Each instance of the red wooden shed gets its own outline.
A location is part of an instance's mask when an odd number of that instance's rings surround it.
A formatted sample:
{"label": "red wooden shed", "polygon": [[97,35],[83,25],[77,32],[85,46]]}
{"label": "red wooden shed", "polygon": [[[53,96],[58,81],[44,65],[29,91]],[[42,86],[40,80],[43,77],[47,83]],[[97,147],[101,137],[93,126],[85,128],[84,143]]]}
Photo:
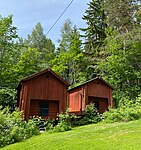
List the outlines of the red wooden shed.
{"label": "red wooden shed", "polygon": [[112,90],[113,90],[112,86],[110,85],[105,81],[101,78],[95,78],[93,79],[88,81],[76,87],[69,90],[68,89],[69,97],[69,111],[72,113],[79,114],[77,115],[82,115],[85,109],[86,105],[91,104],[89,103],[94,103],[95,106],[99,112],[100,113],[101,113],[105,112],[108,108],[109,106],[113,106],[112,94]]}
{"label": "red wooden shed", "polygon": [[59,112],[63,112],[66,110],[67,98],[67,92],[69,84],[69,83],[56,74],[56,73],[49,68],[47,69],[42,71],[38,73],[32,75],[28,77],[21,80],[17,88],[18,94],[18,105],[19,109],[24,111],[25,119],[26,120],[28,120],[30,116],[41,116],[41,117],[46,119],[49,118],[55,118],[56,116]]}

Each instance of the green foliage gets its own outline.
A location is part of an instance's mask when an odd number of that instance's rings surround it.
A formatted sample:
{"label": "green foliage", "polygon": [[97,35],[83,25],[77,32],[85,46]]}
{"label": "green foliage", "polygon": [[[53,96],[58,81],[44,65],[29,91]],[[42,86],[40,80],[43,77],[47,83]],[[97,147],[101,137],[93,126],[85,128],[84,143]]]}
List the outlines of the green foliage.
{"label": "green foliage", "polygon": [[3,107],[7,106],[11,107],[11,110],[13,110],[15,106],[15,90],[17,82],[16,83],[15,75],[13,71],[13,66],[18,62],[19,58],[19,50],[16,50],[19,48],[19,44],[14,41],[18,41],[17,28],[12,25],[12,16],[4,17],[0,16],[0,105],[4,106]]}
{"label": "green foliage", "polygon": [[36,125],[33,120],[28,120],[30,121],[26,122],[23,120],[23,113],[18,111],[19,110],[14,111],[11,113],[10,114],[9,108],[5,107],[7,108],[1,109],[0,110],[0,142],[0,147],[24,140],[34,135],[40,134],[39,133],[39,131]]}
{"label": "green foliage", "polygon": [[[18,80],[21,80],[23,78],[41,70],[40,64],[41,62],[41,60],[39,60],[40,51],[39,53],[38,50],[35,48],[28,48],[27,50],[21,53],[19,62],[17,62],[17,63],[14,67],[13,69],[16,74],[15,78],[18,78]],[[17,76],[18,73],[18,77]]]}
{"label": "green foliage", "polygon": [[108,56],[100,62],[99,63],[98,67],[101,71],[102,76],[104,76],[107,81],[112,84],[115,89],[115,93],[116,97],[120,94],[124,94],[124,96],[129,96],[131,100],[132,99],[136,99],[135,98],[141,91],[141,61],[140,57],[141,53],[140,48],[141,44],[141,40],[140,36],[141,32],[139,27],[139,29],[133,30],[130,32],[119,36],[117,32],[113,32],[112,35],[109,35],[106,40],[107,44],[106,43],[104,52],[108,53]]}
{"label": "green foliage", "polygon": [[124,122],[108,124],[109,123],[92,124],[90,125],[77,127],[72,130],[68,132],[62,133],[55,133],[51,134],[47,133],[46,132],[38,136],[33,137],[23,142],[12,144],[3,148],[0,149],[3,150],[21,150],[25,149],[32,150],[40,150],[38,149],[45,150],[75,150],[87,150],[85,149],[94,150],[140,150],[141,144],[140,139],[141,141],[141,120],[136,120],[138,121],[134,121],[126,123]]}
{"label": "green foliage", "polygon": [[86,63],[84,60],[84,55],[82,51],[82,42],[80,39],[80,34],[77,29],[76,26],[72,27],[72,23],[68,19],[64,24],[61,31],[61,35],[60,44],[58,48],[57,55],[51,62],[52,62],[52,69],[67,80],[70,84],[75,84],[80,82],[83,80],[85,80],[85,69]]}
{"label": "green foliage", "polygon": [[44,123],[44,127],[46,131],[48,131],[53,130],[53,129],[58,122],[58,120],[52,119],[47,119]]}
{"label": "green foliage", "polygon": [[99,72],[100,72],[97,67],[98,62],[102,59],[101,56],[101,47],[103,46],[105,38],[106,38],[106,28],[107,26],[106,21],[106,17],[104,7],[103,5],[104,1],[102,0],[92,0],[88,3],[88,7],[85,12],[85,13],[82,18],[85,22],[86,21],[87,26],[88,27],[80,29],[85,33],[81,36],[84,37],[84,52],[85,60],[87,63],[85,67],[86,73],[86,80],[91,79],[96,77],[99,76]]}
{"label": "green foliage", "polygon": [[70,19],[66,19],[60,31],[61,39],[58,40],[59,43],[58,52],[61,52],[64,51],[62,52],[66,51],[65,52],[68,51],[69,51],[70,40],[72,32],[72,23]]}
{"label": "green foliage", "polygon": [[85,57],[83,57],[87,60],[86,73],[86,78],[92,78],[100,75],[104,77],[108,81],[112,84],[116,91],[114,97],[116,97],[116,101],[118,104],[118,97],[122,97],[123,94],[130,97],[130,99],[134,99],[141,91],[141,61],[140,57],[141,53],[140,49],[141,45],[140,36],[140,7],[141,1],[139,0],[136,1],[132,0],[126,0],[118,2],[119,1],[109,0],[102,1],[96,0],[92,0],[88,3],[88,7],[85,12],[83,19],[87,22],[88,27],[83,30],[85,34],[84,35],[86,43],[85,46]]}
{"label": "green foliage", "polygon": [[87,22],[87,26],[84,30],[84,40],[85,44],[83,46],[79,30],[74,26],[73,26],[70,20],[66,20],[66,21],[61,29],[61,37],[59,41],[59,46],[57,50],[51,40],[47,38],[40,23],[37,23],[32,32],[26,39],[19,39],[17,32],[17,28],[12,25],[12,16],[4,17],[0,16],[0,103],[3,107],[7,106],[12,107],[9,109],[14,111],[16,94],[15,93],[15,89],[19,81],[24,77],[48,67],[52,67],[53,70],[71,83],[72,87],[88,79],[90,79],[99,75],[103,76],[108,82],[112,84],[115,89],[113,96],[117,107],[122,107],[123,103],[122,104],[123,97],[129,101],[134,100],[141,91],[141,58],[140,60],[141,52],[140,48],[141,46],[141,27],[140,29],[141,21],[140,0],[125,0],[120,2],[112,0],[93,0],[88,3],[88,7],[83,18]]}
{"label": "green foliage", "polygon": [[137,24],[140,26],[141,22],[141,10],[139,9],[135,12],[135,16]]}
{"label": "green foliage", "polygon": [[40,131],[40,126],[42,126],[45,130],[46,131],[53,132],[51,131],[55,128],[54,127],[58,122],[58,120],[54,119],[43,119],[40,117],[34,116],[33,115],[30,119],[34,122],[39,129]]}
{"label": "green foliage", "polygon": [[135,100],[135,105],[140,106],[141,106],[141,93],[140,93]]}
{"label": "green foliage", "polygon": [[87,52],[92,52],[90,53],[96,54],[96,52],[100,49],[98,49],[102,44],[104,40],[106,37],[106,24],[105,19],[106,21],[106,16],[103,7],[103,0],[91,0],[88,4],[88,8],[86,9],[85,14],[85,15],[81,18],[86,21],[87,26],[88,27],[81,30],[85,32],[84,38],[85,36],[86,42],[86,44],[88,48],[87,49],[86,48]]}
{"label": "green foliage", "polygon": [[19,47],[17,43],[14,41],[18,40],[18,36],[16,32],[17,30],[17,28],[12,25],[12,16],[10,16],[3,18],[0,15],[0,83],[1,87],[3,87],[11,89],[16,87],[15,80],[13,77],[13,74],[12,69],[13,65],[17,63],[19,56],[19,51],[16,49]]}
{"label": "green foliage", "polygon": [[12,112],[15,108],[16,103],[15,99],[16,95],[16,91],[14,89],[4,88],[0,87],[0,106],[4,107],[3,108],[7,106],[9,107]]}
{"label": "green foliage", "polygon": [[108,27],[115,29],[121,34],[122,33],[126,33],[136,28],[136,27],[139,22],[139,13],[141,1],[139,0],[123,0],[119,2],[120,1],[109,0],[105,0],[104,3],[104,8],[107,18],[106,22],[107,22]]}
{"label": "green foliage", "polygon": [[76,118],[78,118],[74,115],[69,114],[68,110],[64,113],[60,113],[58,116],[58,123],[54,128],[55,133],[57,131],[58,132],[62,132],[67,131],[72,129],[72,119]]}
{"label": "green foliage", "polygon": [[78,124],[80,125],[84,125],[93,123],[97,123],[101,121],[101,117],[99,113],[98,114],[96,107],[95,109],[94,103],[90,103],[92,104],[87,105],[85,109],[84,116],[79,122]]}
{"label": "green foliage", "polygon": [[103,114],[103,118],[104,116],[106,122],[118,122],[122,121],[126,122],[139,119],[141,118],[141,108],[138,108],[134,107],[136,108],[126,107],[121,107],[123,108],[111,109],[108,111],[110,112],[106,112]]}
{"label": "green foliage", "polygon": [[52,58],[53,60],[55,56],[55,46],[52,42],[51,39],[48,39],[45,34],[44,34],[42,25],[39,23],[37,23],[33,29],[30,35],[28,35],[28,38],[24,40],[24,45],[25,45],[29,48],[37,49],[38,53],[39,51],[38,61],[40,61],[40,66],[43,70],[45,67],[45,69],[50,66],[51,66],[50,60],[51,62]]}
{"label": "green foliage", "polygon": [[106,112],[103,114],[103,118],[104,117],[106,122],[113,122],[126,121],[124,122],[140,119],[141,117],[141,96],[137,97],[135,101],[133,101],[126,99],[122,99],[119,104],[121,104],[119,105],[121,106],[116,109],[108,109],[110,110]]}

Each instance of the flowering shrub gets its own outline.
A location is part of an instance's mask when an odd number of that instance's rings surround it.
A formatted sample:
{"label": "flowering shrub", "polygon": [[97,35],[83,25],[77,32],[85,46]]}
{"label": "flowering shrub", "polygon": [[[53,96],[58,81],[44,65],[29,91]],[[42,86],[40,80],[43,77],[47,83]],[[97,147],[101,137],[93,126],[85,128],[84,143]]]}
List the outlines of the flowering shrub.
{"label": "flowering shrub", "polygon": [[12,113],[9,112],[9,108],[0,109],[0,147],[24,140],[34,135],[39,134],[39,132],[38,128],[33,120],[29,120],[28,122],[24,121],[22,115],[23,117],[23,113],[17,110]]}
{"label": "flowering shrub", "polygon": [[78,118],[77,117],[77,116],[69,114],[68,110],[64,113],[60,113],[58,116],[58,124],[54,127],[54,131],[61,132],[67,131],[72,129],[72,119]]}

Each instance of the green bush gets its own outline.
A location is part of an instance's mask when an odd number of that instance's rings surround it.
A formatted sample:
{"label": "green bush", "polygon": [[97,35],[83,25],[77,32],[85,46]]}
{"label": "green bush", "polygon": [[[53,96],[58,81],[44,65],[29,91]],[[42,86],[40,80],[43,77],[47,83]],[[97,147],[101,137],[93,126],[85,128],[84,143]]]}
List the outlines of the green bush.
{"label": "green bush", "polygon": [[92,102],[90,105],[87,105],[84,113],[84,117],[80,120],[78,124],[81,125],[91,124],[92,123],[96,123],[101,121],[101,117],[94,105]]}
{"label": "green bush", "polygon": [[122,109],[124,108],[111,109],[103,114],[103,118],[104,117],[106,122],[112,122],[110,123],[114,122],[118,122],[122,121],[126,122],[139,119],[141,118],[141,106],[140,108],[134,107],[135,108],[127,107],[126,108]]}
{"label": "green bush", "polygon": [[3,108],[5,109],[0,109],[0,134],[0,147],[24,140],[34,135],[39,134],[39,132],[38,128],[35,123],[34,120],[30,120],[27,122],[23,120],[23,113],[17,110],[12,113],[9,112],[9,108]]}
{"label": "green bush", "polygon": [[57,126],[58,121],[54,119],[49,119],[44,122],[44,126],[46,131],[51,130],[53,129],[56,124]]}
{"label": "green bush", "polygon": [[16,97],[16,93],[15,89],[5,88],[0,86],[0,107],[1,105],[4,109],[4,107],[9,107],[10,110],[13,111],[15,110],[16,100],[15,101]]}
{"label": "green bush", "polygon": [[31,116],[31,119],[36,125],[39,129],[40,131],[40,126],[42,128],[43,127],[45,131],[52,130],[53,129],[56,124],[57,126],[58,121],[54,119],[48,118],[50,119],[43,119],[40,117],[35,116]]}
{"label": "green bush", "polygon": [[67,131],[72,129],[72,119],[78,118],[74,115],[70,115],[68,111],[68,110],[64,113],[60,113],[58,116],[58,124],[54,127],[54,131],[61,132]]}
{"label": "green bush", "polygon": [[129,100],[124,100],[124,104],[123,102],[121,106],[116,109],[109,109],[109,111],[108,111],[103,114],[103,118],[104,117],[106,122],[115,122],[124,121],[126,122],[139,119],[141,118],[141,96],[137,97],[139,98],[135,98],[137,99],[133,101]]}

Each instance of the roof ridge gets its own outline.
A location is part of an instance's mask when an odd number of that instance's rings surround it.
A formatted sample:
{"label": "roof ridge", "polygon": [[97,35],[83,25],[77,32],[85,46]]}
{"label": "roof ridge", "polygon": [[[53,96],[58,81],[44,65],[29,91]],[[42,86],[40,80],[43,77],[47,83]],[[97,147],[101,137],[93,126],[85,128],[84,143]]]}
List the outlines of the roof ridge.
{"label": "roof ridge", "polygon": [[63,82],[68,86],[70,85],[67,81],[54,72],[49,66],[48,68],[36,73],[30,75],[24,78],[20,81],[20,83],[23,82],[27,81],[38,76],[43,74],[47,72],[50,72],[56,77]]}
{"label": "roof ridge", "polygon": [[79,85],[77,85],[77,86],[70,89],[68,91],[72,90],[76,88],[84,85],[90,82],[98,79],[105,83],[106,85],[112,89],[115,89],[101,77],[95,77],[95,78],[88,80],[84,82]]}

